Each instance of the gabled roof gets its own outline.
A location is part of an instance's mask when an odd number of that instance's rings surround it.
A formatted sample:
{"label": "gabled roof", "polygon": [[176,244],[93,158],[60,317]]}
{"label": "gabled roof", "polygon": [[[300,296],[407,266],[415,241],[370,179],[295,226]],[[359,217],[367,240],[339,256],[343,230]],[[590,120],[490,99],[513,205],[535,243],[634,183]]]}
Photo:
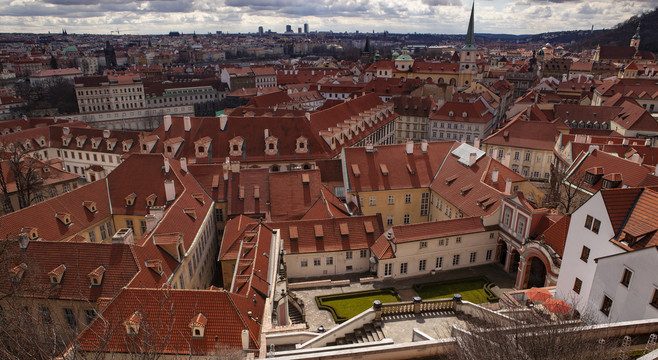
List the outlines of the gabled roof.
{"label": "gabled roof", "polygon": [[336,218],[349,217],[350,213],[345,203],[343,203],[330,192],[324,184],[320,189],[320,195],[304,215],[301,220],[310,220],[317,219]]}
{"label": "gabled roof", "polygon": [[269,174],[269,181],[271,209],[271,219],[274,221],[279,221],[300,219],[320,196],[322,187],[320,175],[320,170],[305,170],[302,171],[273,172]]}
{"label": "gabled roof", "polygon": [[507,146],[523,148],[544,150],[549,151],[554,148],[555,138],[559,133],[555,123],[551,122],[531,121],[526,121],[522,120],[517,116],[503,127],[482,141],[483,144],[502,146]]}
{"label": "gabled roof", "polygon": [[477,216],[475,217],[466,217],[462,218],[416,224],[393,226],[392,231],[393,235],[391,241],[396,244],[446,237],[482,232],[486,231],[481,218]]}
{"label": "gabled roof", "polygon": [[610,174],[616,173],[621,175],[620,182],[617,187],[633,187],[637,186],[644,180],[646,176],[654,171],[654,166],[644,165],[606,153],[595,148],[590,152],[583,152],[575,159],[567,171],[568,176],[565,180],[593,194],[602,188],[603,181],[599,178],[593,185],[585,181],[586,173],[589,169],[596,168],[601,170],[603,176]]}

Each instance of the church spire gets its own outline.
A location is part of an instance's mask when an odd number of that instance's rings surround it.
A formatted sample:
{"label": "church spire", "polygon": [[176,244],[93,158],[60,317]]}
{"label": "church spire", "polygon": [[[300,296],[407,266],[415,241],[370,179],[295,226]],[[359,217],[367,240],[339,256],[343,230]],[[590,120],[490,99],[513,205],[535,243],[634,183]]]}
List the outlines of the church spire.
{"label": "church spire", "polygon": [[477,49],[475,48],[474,37],[474,0],[473,3],[469,22],[468,29],[466,37],[466,42],[464,48],[465,49]]}

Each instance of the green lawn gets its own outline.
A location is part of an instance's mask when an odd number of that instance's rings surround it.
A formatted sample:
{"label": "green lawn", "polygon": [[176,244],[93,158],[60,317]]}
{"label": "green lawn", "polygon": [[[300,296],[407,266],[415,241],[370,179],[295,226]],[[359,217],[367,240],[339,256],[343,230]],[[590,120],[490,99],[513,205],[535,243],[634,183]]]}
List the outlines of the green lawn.
{"label": "green lawn", "polygon": [[455,294],[461,294],[463,300],[469,301],[473,303],[483,303],[487,302],[487,294],[484,289],[484,285],[490,282],[484,277],[479,277],[475,278],[470,278],[441,282],[421,284],[415,285],[414,288],[418,294],[423,299],[451,298]]}
{"label": "green lawn", "polygon": [[383,303],[400,302],[399,297],[395,291],[387,290],[373,290],[369,291],[364,291],[349,293],[321,296],[315,297],[321,310],[324,307],[332,308],[335,315],[336,322],[343,322],[357,315],[373,306],[373,301],[379,300]]}

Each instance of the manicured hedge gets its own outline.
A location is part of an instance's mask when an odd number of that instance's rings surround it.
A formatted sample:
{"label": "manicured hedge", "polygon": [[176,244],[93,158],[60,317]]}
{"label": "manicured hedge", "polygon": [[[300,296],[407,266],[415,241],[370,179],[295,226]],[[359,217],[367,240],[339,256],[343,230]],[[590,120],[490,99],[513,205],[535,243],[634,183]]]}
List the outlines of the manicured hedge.
{"label": "manicured hedge", "polygon": [[390,302],[399,302],[400,298],[394,288],[387,288],[385,289],[369,290],[319,296],[316,296],[315,299],[319,309],[329,311],[336,323],[341,323],[348,320],[371,307],[374,300],[379,300],[383,303]]}

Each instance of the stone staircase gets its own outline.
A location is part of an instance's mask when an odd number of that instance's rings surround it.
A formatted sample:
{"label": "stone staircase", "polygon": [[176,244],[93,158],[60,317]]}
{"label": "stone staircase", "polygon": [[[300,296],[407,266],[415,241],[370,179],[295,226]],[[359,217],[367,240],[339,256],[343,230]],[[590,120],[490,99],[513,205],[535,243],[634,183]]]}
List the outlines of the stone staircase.
{"label": "stone staircase", "polygon": [[288,302],[288,310],[290,319],[292,324],[301,324],[305,323],[304,318],[300,312],[297,308],[297,307]]}
{"label": "stone staircase", "polygon": [[339,338],[334,342],[327,344],[329,346],[351,344],[371,342],[375,342],[386,338],[380,326],[376,324],[369,323],[351,333],[347,334],[343,337]]}

